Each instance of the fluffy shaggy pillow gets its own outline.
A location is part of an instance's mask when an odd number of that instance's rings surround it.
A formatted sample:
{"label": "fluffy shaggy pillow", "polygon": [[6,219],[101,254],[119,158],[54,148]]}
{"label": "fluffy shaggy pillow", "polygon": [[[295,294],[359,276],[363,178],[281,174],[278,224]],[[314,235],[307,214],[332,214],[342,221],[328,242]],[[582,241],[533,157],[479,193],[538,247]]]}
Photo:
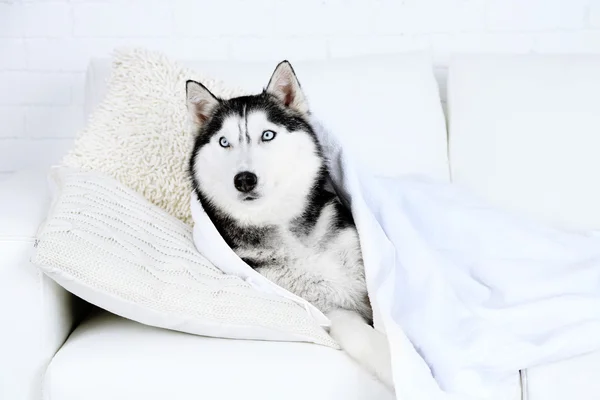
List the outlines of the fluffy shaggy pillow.
{"label": "fluffy shaggy pillow", "polygon": [[62,286],[79,297],[116,314],[149,325],[201,335],[227,338],[296,341],[312,342],[333,347],[338,346],[303,308],[291,300],[257,290],[241,278],[225,274],[210,263],[195,249],[191,227],[152,204],[139,194],[102,173],[78,171],[64,168],[55,168],[51,174],[54,196],[53,203],[46,221],[40,228],[32,261]]}
{"label": "fluffy shaggy pillow", "polygon": [[182,221],[191,224],[191,216],[189,204],[191,191],[187,174],[187,164],[192,146],[192,131],[189,127],[188,116],[185,104],[185,81],[191,79],[201,82],[222,99],[248,94],[241,89],[230,87],[223,82],[186,68],[162,54],[142,49],[119,49],[114,54],[112,72],[105,98],[93,113],[86,127],[77,137],[74,148],[64,158],[63,165],[84,170],[101,171],[140,193],[148,200]]}

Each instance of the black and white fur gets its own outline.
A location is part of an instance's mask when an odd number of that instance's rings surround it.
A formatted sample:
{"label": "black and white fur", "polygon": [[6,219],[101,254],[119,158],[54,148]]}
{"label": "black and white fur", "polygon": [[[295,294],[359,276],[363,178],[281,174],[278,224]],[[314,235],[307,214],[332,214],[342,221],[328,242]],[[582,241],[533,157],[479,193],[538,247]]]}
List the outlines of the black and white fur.
{"label": "black and white fur", "polygon": [[321,147],[308,120],[308,105],[291,65],[286,60],[277,66],[266,89],[261,94],[224,100],[216,97],[201,83],[187,81],[187,106],[197,131],[189,167],[194,190],[203,207],[227,243],[245,262],[272,281],[310,302],[329,316],[332,322],[330,333],[350,355],[390,386],[392,381],[386,338],[372,328],[372,312],[367,294],[364,269],[357,232],[350,214],[327,184],[328,176]]}

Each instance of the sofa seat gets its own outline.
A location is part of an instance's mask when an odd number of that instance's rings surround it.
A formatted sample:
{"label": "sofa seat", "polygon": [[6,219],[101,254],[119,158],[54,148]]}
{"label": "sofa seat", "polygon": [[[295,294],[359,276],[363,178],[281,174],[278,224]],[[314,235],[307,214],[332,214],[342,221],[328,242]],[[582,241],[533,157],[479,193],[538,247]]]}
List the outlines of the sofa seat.
{"label": "sofa seat", "polygon": [[47,371],[44,386],[45,399],[59,400],[204,399],[309,399],[314,400],[329,399],[394,399],[393,393],[353,363],[343,352],[312,344],[232,340],[201,337],[147,326],[101,311],[96,311],[77,328],[54,358]]}
{"label": "sofa seat", "polygon": [[559,400],[563,399],[568,400],[595,400],[600,399],[600,352],[594,352],[564,360],[554,363],[543,365],[528,369],[526,373],[527,379],[526,392],[528,396],[525,400]]}

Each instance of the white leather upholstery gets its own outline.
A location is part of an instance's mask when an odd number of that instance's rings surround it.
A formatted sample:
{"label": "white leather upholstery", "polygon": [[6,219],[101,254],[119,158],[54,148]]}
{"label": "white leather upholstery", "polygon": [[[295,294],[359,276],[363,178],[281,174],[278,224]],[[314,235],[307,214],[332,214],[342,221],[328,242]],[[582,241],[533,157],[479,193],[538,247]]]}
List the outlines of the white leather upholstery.
{"label": "white leather upholstery", "polygon": [[0,314],[2,322],[0,332],[0,399],[21,400],[40,399],[42,377],[49,362],[71,330],[75,316],[73,298],[65,291],[44,275],[29,262],[37,227],[45,216],[49,198],[45,171],[21,171],[13,174],[0,182]]}
{"label": "white leather upholstery", "polygon": [[48,370],[45,383],[45,399],[64,400],[200,399],[320,400],[343,399],[347,400],[370,399],[393,400],[395,395],[355,364],[341,351],[313,344],[233,340],[208,338],[145,326],[107,313],[102,312],[79,326],[53,360]]}
{"label": "white leather upholstery", "polygon": [[600,167],[600,102],[597,97],[600,92],[600,56],[579,57],[529,56],[525,57],[493,56],[464,56],[454,60],[450,67],[448,81],[450,155],[452,180],[466,186],[496,203],[561,226],[578,229],[600,229],[600,187],[597,180]]}
{"label": "white leather upholstery", "polygon": [[[599,93],[598,60],[592,60],[586,66],[571,55],[566,59],[534,57],[508,59],[489,56],[482,58],[463,57],[452,66],[449,79],[450,154],[453,179],[498,203],[556,223],[574,227],[600,228],[600,196],[596,178],[600,165],[598,136],[600,115],[594,94]],[[58,400],[85,399],[224,398],[270,399],[394,398],[339,353],[327,348],[304,344],[233,341],[204,338],[150,328],[106,314],[100,314],[80,326],[52,362],[45,380],[46,399]],[[600,368],[600,352],[558,363],[532,368],[527,372],[529,400],[599,399],[600,388],[596,373]],[[187,63],[239,84],[260,88],[273,66],[246,69],[243,74],[230,63]],[[109,67],[108,60],[94,60],[88,71],[86,110],[87,114],[102,98]],[[507,383],[507,395],[498,397],[509,400],[517,399],[518,384],[516,377]],[[30,298],[30,288],[10,297],[18,304]],[[35,281],[37,275],[32,274],[11,282]],[[9,323],[32,323],[15,315]],[[18,382],[10,381],[11,388],[23,388],[24,379]],[[29,245],[21,244],[22,250],[10,245],[18,255]],[[6,242],[2,242],[1,255],[8,254]],[[0,370],[0,385],[7,374]],[[440,172],[439,167],[431,167],[435,174]],[[16,335],[9,338],[17,344]],[[0,274],[5,274],[3,262]],[[3,286],[0,296],[7,292]]]}
{"label": "white leather upholstery", "polygon": [[[322,116],[327,128],[340,135],[346,146],[375,173],[386,176],[394,176],[400,174],[421,174],[443,180],[449,179],[445,122],[436,81],[428,57],[422,54],[410,54],[374,56],[333,60],[292,62],[294,69],[307,96],[311,110],[317,117]],[[252,62],[183,61],[184,65],[225,81],[258,93],[266,86],[276,63]],[[110,73],[110,61],[99,59],[91,62],[87,77],[86,88],[90,91],[86,101],[86,110],[91,111],[103,97],[106,89],[105,85]],[[346,133],[356,131],[363,133],[357,137]]]}

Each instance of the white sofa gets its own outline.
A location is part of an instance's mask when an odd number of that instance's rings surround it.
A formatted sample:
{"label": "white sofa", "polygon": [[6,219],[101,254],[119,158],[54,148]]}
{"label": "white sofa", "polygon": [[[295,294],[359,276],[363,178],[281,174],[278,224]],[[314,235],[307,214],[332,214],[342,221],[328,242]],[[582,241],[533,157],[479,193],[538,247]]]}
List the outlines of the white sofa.
{"label": "white sofa", "polygon": [[[29,261],[37,228],[46,213],[49,199],[44,171],[20,171],[0,181],[0,311],[2,326],[0,333],[0,399],[29,400],[162,399],[393,399],[394,395],[360,369],[341,352],[311,344],[227,340],[201,337],[148,327],[92,308],[67,293],[39,272]],[[596,58],[508,57],[461,57],[452,64],[449,75],[447,104],[449,156],[443,159],[453,180],[497,203],[551,223],[570,228],[600,229],[600,191],[597,178],[600,170],[600,116],[600,102],[593,96],[600,92],[600,78],[593,79],[593,71],[600,71],[600,60]],[[600,399],[600,353],[594,353],[513,373],[493,399],[511,400]],[[94,60],[89,67],[86,91],[86,114],[102,99],[108,68],[108,60]],[[221,73],[239,78],[229,65],[211,63],[209,68],[219,68]]]}

